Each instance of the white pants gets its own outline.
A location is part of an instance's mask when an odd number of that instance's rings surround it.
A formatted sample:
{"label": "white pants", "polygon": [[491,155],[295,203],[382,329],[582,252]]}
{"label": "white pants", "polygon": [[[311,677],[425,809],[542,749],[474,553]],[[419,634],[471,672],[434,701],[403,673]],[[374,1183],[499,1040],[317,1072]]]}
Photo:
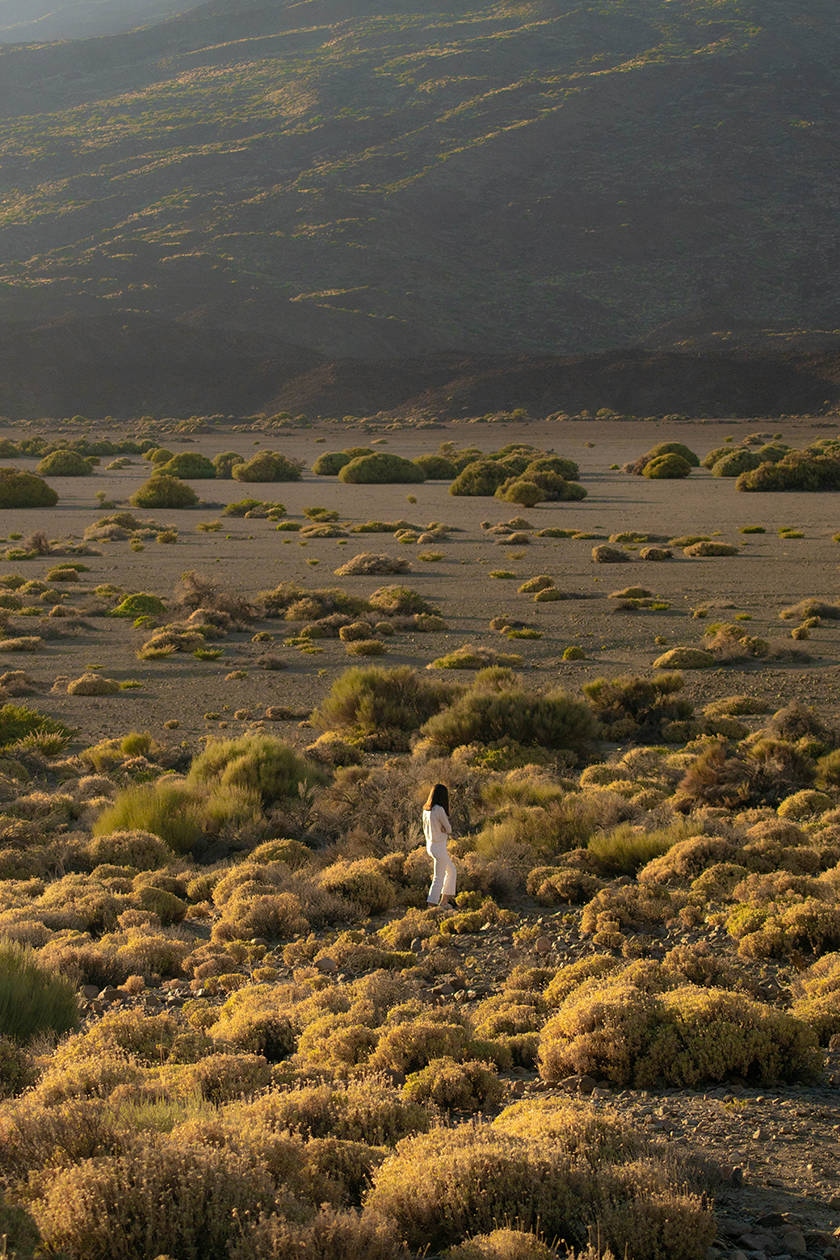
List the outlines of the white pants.
{"label": "white pants", "polygon": [[428,894],[427,903],[437,905],[443,895],[454,895],[456,888],[456,868],[448,853],[446,841],[428,843],[426,847],[434,862],[433,880]]}

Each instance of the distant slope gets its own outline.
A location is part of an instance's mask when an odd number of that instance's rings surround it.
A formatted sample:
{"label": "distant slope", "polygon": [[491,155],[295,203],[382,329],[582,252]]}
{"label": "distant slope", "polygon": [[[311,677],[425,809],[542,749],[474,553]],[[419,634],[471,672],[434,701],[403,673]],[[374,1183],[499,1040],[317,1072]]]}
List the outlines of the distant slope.
{"label": "distant slope", "polygon": [[[218,345],[233,337],[297,346],[323,360],[411,358],[433,354],[565,356],[611,351],[652,337],[676,346],[698,330],[836,328],[839,275],[837,123],[840,118],[840,28],[835,0],[599,0],[569,8],[551,0],[470,9],[454,0],[442,11],[423,0],[323,0],[284,3],[212,2],[145,30],[75,43],[0,49],[0,321],[33,329],[71,319],[131,326],[134,319],[177,323]],[[207,382],[179,383],[193,398]]]}
{"label": "distant slope", "polygon": [[679,412],[695,416],[770,416],[820,413],[840,405],[840,335],[792,339],[746,351],[722,344],[676,351],[656,348],[604,352],[587,356],[467,355],[448,352],[406,358],[328,361],[309,349],[278,343],[273,336],[191,328],[185,324],[129,314],[119,323],[105,316],[56,320],[43,326],[9,325],[0,344],[0,414],[25,418],[81,413],[90,417],[156,415],[304,413],[311,417],[387,413],[397,417],[449,419],[521,406],[534,415],[608,408],[623,414],[648,415]]}
{"label": "distant slope", "polygon": [[22,43],[87,38],[130,31],[138,27],[151,24],[194,7],[190,0],[0,0],[0,42]]}

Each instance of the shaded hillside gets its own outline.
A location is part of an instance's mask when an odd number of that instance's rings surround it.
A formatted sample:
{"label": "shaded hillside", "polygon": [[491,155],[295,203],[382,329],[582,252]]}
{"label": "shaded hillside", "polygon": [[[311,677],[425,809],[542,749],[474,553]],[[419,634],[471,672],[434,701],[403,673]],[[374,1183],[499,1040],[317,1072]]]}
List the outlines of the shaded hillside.
{"label": "shaded hillside", "polygon": [[718,329],[746,321],[798,327],[834,326],[838,280],[836,124],[840,97],[837,8],[826,0],[611,0],[569,9],[548,1],[433,12],[419,0],[377,15],[366,2],[311,0],[289,5],[223,0],[146,30],[76,43],[0,50],[0,152],[4,173],[0,220],[0,320],[41,325],[69,315],[126,322],[129,314],[183,322],[214,337],[265,335],[333,358],[413,357],[439,351],[477,354],[577,354],[626,346],[667,322],[675,337],[698,320]]}
{"label": "shaded hillside", "polygon": [[269,334],[193,327],[152,317],[126,314],[118,322],[105,317],[59,320],[41,326],[8,326],[0,350],[0,414],[21,418],[81,413],[91,417],[153,415],[304,413],[312,417],[391,413],[397,417],[451,418],[519,407],[535,415],[609,408],[622,414],[647,415],[680,412],[698,416],[817,414],[840,406],[840,336],[800,339],[741,352],[714,345],[681,350],[651,348],[604,352],[588,356],[468,355],[445,352],[404,358],[329,360],[304,347],[281,343]]}
{"label": "shaded hillside", "polygon": [[92,37],[128,31],[160,20],[193,7],[188,0],[55,0],[0,0],[0,42],[24,43]]}

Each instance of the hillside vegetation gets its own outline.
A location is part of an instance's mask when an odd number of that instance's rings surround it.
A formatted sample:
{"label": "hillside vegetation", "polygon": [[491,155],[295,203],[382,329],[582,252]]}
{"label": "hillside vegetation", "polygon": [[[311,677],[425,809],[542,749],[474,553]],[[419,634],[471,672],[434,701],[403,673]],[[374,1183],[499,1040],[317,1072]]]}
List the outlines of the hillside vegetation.
{"label": "hillside vegetation", "polygon": [[836,15],[824,0],[756,4],[749,0],[610,0],[566,9],[548,2],[437,10],[417,2],[385,13],[316,0],[290,6],[226,0],[142,30],[87,41],[2,48],[0,52],[0,154],[5,174],[0,214],[0,318],[28,329],[57,319],[107,317],[109,337],[76,348],[95,357],[114,353],[123,323],[133,331],[130,358],[147,367],[167,338],[137,318],[184,322],[183,364],[196,361],[191,338],[225,330],[227,353],[255,356],[293,344],[319,356],[378,358],[447,350],[570,355],[624,346],[668,324],[668,337],[742,327],[832,328],[837,277],[835,168],[829,157],[838,101]]}

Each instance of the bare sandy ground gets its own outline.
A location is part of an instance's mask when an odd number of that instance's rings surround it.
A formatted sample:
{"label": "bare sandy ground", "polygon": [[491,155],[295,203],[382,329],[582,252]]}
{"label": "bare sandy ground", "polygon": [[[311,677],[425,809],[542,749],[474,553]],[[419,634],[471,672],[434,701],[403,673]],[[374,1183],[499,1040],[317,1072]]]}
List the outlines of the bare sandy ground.
{"label": "bare sandy ground", "polygon": [[[490,451],[521,440],[577,460],[589,498],[578,504],[547,504],[527,511],[491,498],[450,497],[447,484],[352,486],[307,472],[301,482],[258,485],[227,481],[193,482],[205,505],[192,510],[140,512],[180,531],[177,545],[159,545],[152,540],[138,553],[125,542],[106,542],[68,598],[78,604],[101,582],[113,583],[128,592],[151,591],[171,600],[183,571],[195,570],[248,597],[288,579],[307,586],[338,586],[364,597],[388,581],[405,582],[438,606],[448,626],[447,633],[396,635],[379,663],[423,665],[466,642],[519,653],[538,687],[560,683],[573,691],[595,676],[651,672],[653,661],[669,646],[699,645],[709,622],[743,620],[745,632],[809,651],[811,662],[753,663],[685,673],[687,695],[699,706],[719,696],[748,691],[778,706],[796,697],[840,718],[840,659],[837,622],[824,621],[803,644],[793,645],[779,609],[808,596],[835,601],[840,557],[834,496],[827,493],[745,494],[700,468],[684,481],[650,481],[614,470],[661,440],[682,440],[702,455],[725,440],[759,432],[799,447],[838,430],[826,422],[749,420],[721,422],[534,422],[518,425],[451,424],[432,430],[389,431],[378,448],[410,457],[435,451],[444,439]],[[112,678],[141,680],[143,686],[106,699],[43,694],[39,706],[81,728],[83,742],[135,728],[161,734],[164,721],[179,720],[181,737],[189,741],[219,727],[203,714],[220,711],[224,720],[243,709],[257,716],[269,705],[313,706],[323,697],[332,680],[353,662],[340,640],[321,641],[321,653],[306,656],[281,642],[295,627],[278,621],[262,624],[278,637],[271,649],[288,661],[289,669],[273,674],[252,667],[266,647],[245,634],[226,639],[222,659],[204,663],[182,654],[154,663],[135,657],[145,636],[128,622],[98,619],[75,637],[52,642],[36,655],[0,655],[1,668],[25,668],[47,691],[57,676],[76,677],[93,665]],[[149,473],[149,464],[137,457],[127,469],[107,472],[103,463],[91,478],[50,478],[61,499],[52,511],[5,511],[0,522],[4,538],[42,528],[54,539],[77,538],[105,513],[94,498],[99,490],[121,507]],[[285,503],[289,519],[303,520],[302,508],[317,505],[338,511],[343,522],[404,519],[420,526],[440,520],[457,530],[441,545],[402,545],[384,533],[305,541],[265,520],[221,518],[222,505],[247,496]],[[223,450],[277,449],[312,464],[321,452],[368,443],[377,435],[336,424],[267,437],[250,431],[215,431],[186,442],[160,435],[166,447],[212,455]],[[706,534],[740,547],[737,556],[688,560],[678,548],[669,562],[643,562],[632,547],[630,564],[594,565],[592,547],[628,529],[667,539],[682,534]],[[362,550],[406,556],[413,566],[406,578],[335,578],[334,570]],[[630,585],[645,585],[668,609],[619,613],[609,595]],[[558,588],[582,597],[538,605],[516,588],[536,574],[550,574]],[[498,545],[497,536],[480,527],[518,516],[534,526],[528,545]],[[541,640],[509,642],[488,628],[497,614],[525,621],[544,632]],[[2,571],[43,578],[56,560],[0,562]],[[538,539],[535,531],[548,527],[586,531],[591,539]],[[573,643],[585,649],[586,660],[562,662],[562,650]],[[221,519],[221,532],[198,533],[197,524]],[[783,539],[777,531],[793,525],[803,538]],[[744,525],[762,525],[767,533],[741,535]],[[419,552],[440,552],[442,559],[423,563]],[[498,568],[516,574],[513,580],[490,577]],[[249,671],[245,679],[226,681],[233,670]],[[710,609],[705,621],[691,615],[700,606]],[[118,438],[122,429],[96,430]]]}

